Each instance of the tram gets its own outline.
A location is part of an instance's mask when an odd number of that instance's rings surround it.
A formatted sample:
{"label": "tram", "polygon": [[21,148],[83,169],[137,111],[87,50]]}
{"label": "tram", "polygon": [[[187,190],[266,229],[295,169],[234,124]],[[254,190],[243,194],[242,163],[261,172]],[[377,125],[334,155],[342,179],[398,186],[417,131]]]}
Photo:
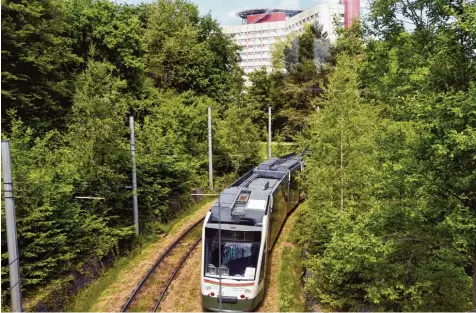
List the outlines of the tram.
{"label": "tram", "polygon": [[201,288],[202,304],[204,310],[215,311],[253,311],[263,300],[269,253],[279,233],[288,213],[298,204],[301,194],[298,177],[303,168],[303,159],[301,155],[291,154],[280,158],[272,158],[260,164],[240,178],[222,192],[205,217],[202,234]]}

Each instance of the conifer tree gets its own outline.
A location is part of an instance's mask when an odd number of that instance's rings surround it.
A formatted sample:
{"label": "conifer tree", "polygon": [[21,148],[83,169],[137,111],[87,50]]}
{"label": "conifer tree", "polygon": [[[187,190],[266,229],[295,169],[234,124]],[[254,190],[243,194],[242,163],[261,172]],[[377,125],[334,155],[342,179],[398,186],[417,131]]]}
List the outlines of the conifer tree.
{"label": "conifer tree", "polygon": [[15,108],[17,116],[21,118],[24,123],[36,131],[43,134],[52,129],[59,128],[65,129],[65,119],[71,105],[72,71],[79,60],[71,51],[71,39],[66,36],[66,23],[64,13],[64,3],[50,0],[42,1],[8,0],[2,2],[2,113],[2,126],[5,131],[10,130],[12,121],[7,111]]}

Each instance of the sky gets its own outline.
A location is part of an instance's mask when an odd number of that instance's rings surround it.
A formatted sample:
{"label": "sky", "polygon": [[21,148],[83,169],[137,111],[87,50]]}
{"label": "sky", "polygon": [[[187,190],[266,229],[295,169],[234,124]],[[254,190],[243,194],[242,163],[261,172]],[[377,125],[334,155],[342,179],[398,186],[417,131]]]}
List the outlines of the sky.
{"label": "sky", "polygon": [[[197,5],[202,15],[211,12],[211,15],[222,25],[237,25],[241,24],[241,19],[235,15],[236,12],[242,9],[269,7],[289,8],[296,9],[306,9],[311,7],[319,2],[318,0],[242,0],[238,1],[224,0],[190,0]],[[118,0],[116,1],[131,4],[139,4],[143,2],[151,2],[154,0]]]}

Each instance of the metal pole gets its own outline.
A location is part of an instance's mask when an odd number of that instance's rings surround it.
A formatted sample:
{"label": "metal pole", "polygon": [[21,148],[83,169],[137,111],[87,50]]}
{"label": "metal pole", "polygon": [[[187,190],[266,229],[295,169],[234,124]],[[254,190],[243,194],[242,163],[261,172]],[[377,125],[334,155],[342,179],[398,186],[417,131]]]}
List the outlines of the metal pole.
{"label": "metal pole", "polygon": [[212,146],[212,123],[211,108],[209,105],[208,110],[208,136],[209,156],[209,178],[210,190],[214,191],[213,186],[213,165]]}
{"label": "metal pole", "polygon": [[133,215],[135,227],[136,236],[140,235],[139,234],[139,228],[138,209],[137,186],[136,166],[135,149],[135,145],[134,122],[134,118],[133,111],[131,111],[129,120],[130,122],[130,147],[132,163],[132,181],[133,203]]}
{"label": "metal pole", "polygon": [[16,219],[13,192],[13,188],[11,162],[9,142],[8,140],[2,140],[1,149],[1,153],[3,176],[3,182],[5,207],[7,238],[7,242],[9,266],[9,271],[10,287],[12,308],[12,312],[22,312],[22,299],[20,282],[19,263],[17,240]]}
{"label": "metal pole", "polygon": [[220,195],[218,198],[218,217],[219,229],[218,233],[219,245],[219,271],[218,269],[219,275],[219,295],[218,293],[219,299],[219,311],[222,312],[222,291],[221,272],[221,263],[222,258],[221,247],[221,214]]}
{"label": "metal pole", "polygon": [[269,106],[268,109],[268,159],[270,159],[272,155],[271,140],[272,135],[271,130],[271,106]]}

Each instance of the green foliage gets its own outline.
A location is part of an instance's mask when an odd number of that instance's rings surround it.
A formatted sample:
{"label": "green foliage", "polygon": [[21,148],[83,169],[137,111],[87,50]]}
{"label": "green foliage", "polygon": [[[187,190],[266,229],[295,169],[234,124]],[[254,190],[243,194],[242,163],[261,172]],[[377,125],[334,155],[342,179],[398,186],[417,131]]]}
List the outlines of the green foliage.
{"label": "green foliage", "polygon": [[63,13],[63,4],[52,0],[42,1],[13,1],[7,0],[2,2],[2,99],[2,125],[5,131],[11,130],[12,121],[6,111],[14,108],[18,116],[26,123],[36,131],[43,133],[55,128],[64,128],[66,115],[71,104],[72,76],[69,70],[77,64],[78,59],[71,51],[70,43],[71,39],[66,36],[66,22]]}
{"label": "green foliage", "polygon": [[286,65],[285,61],[287,49],[291,48],[293,42],[297,35],[297,33],[293,31],[293,32],[289,33],[284,40],[278,38],[271,48],[271,65],[273,71],[283,71],[286,69]]}
{"label": "green foliage", "polygon": [[[238,48],[222,31],[218,24],[210,15],[199,16],[197,6],[185,1],[164,1],[136,6],[120,4],[105,0],[17,1],[2,1],[2,60],[6,65],[2,67],[3,137],[11,140],[20,245],[22,287],[26,299],[32,300],[32,295],[66,285],[71,272],[92,258],[100,260],[106,254],[120,252],[131,243],[132,228],[128,116],[132,107],[136,112],[137,156],[141,232],[147,237],[190,204],[190,187],[205,187],[207,170],[207,106],[213,106],[215,139],[214,152],[216,160],[215,174],[224,184],[256,162],[257,131],[245,111],[234,107],[242,90],[242,73],[238,66]],[[2,305],[9,306],[7,253],[2,253]],[[77,199],[77,196],[99,197],[104,200]],[[69,290],[64,289],[61,296],[69,296]],[[5,252],[5,239],[1,245]],[[240,114],[244,121],[233,114]]]}
{"label": "green foliage", "polygon": [[[323,102],[324,110],[314,113],[311,126],[307,137],[306,144],[311,151],[306,163],[309,170],[306,179],[310,202],[308,208],[320,208],[316,217],[333,220],[347,211],[350,216],[366,210],[371,201],[372,183],[375,166],[375,149],[373,145],[378,128],[378,120],[376,110],[367,104],[363,103],[359,96],[358,89],[358,80],[355,63],[350,57],[343,56],[339,62],[335,72],[331,75],[325,98]],[[332,231],[325,232],[315,237],[318,241],[333,235]],[[312,244],[310,248],[315,253],[320,253],[319,249]],[[317,231],[312,224],[309,228],[310,233]],[[321,221],[316,224],[321,225]]]}
{"label": "green foliage", "polygon": [[[283,63],[287,73],[283,73],[283,69],[275,68],[270,76],[271,86],[268,90],[269,96],[275,112],[273,124],[273,128],[283,135],[288,140],[295,140],[299,133],[306,129],[309,123],[309,117],[314,110],[313,100],[322,93],[322,88],[326,82],[325,78],[328,74],[331,48],[326,34],[319,23],[306,25],[304,33],[299,36],[292,36],[282,43],[277,44],[273,51],[274,59],[273,63],[280,67]],[[249,96],[254,97],[252,89]],[[285,57],[281,60],[280,52]],[[279,52],[280,47],[285,51]]]}
{"label": "green foliage", "polygon": [[139,198],[145,209],[141,215],[142,222],[155,221],[166,222],[177,213],[168,209],[172,200],[182,196],[189,197],[187,194],[191,186],[200,182],[201,169],[205,169],[207,162],[207,99],[197,99],[188,95],[178,96],[171,93],[159,96],[160,106],[154,108],[137,131],[137,155]]}
{"label": "green foliage", "polygon": [[72,50],[82,61],[81,69],[86,69],[89,60],[106,61],[114,65],[116,69],[115,73],[127,81],[129,89],[138,92],[141,86],[141,77],[144,71],[144,58],[145,50],[142,35],[144,30],[144,26],[140,19],[141,9],[132,6],[117,4],[107,0],[66,0],[65,13],[67,17],[68,29],[68,36],[73,39]]}
{"label": "green foliage", "polygon": [[[474,41],[468,34],[473,34],[474,4],[424,2],[372,1],[371,25],[354,24],[350,30],[339,30],[341,35],[333,51],[336,68],[329,78],[324,93],[312,102],[322,111],[313,114],[310,130],[302,139],[302,145],[311,149],[308,155],[306,182],[310,201],[301,221],[301,240],[308,252],[305,264],[310,273],[306,286],[307,293],[332,310],[413,311],[440,311],[467,310],[471,308],[471,287],[474,307],[476,303],[476,268],[474,243],[476,239],[476,213],[474,201],[475,146]],[[417,26],[411,31],[405,30],[398,12]],[[419,15],[421,9],[427,14]]]}
{"label": "green foliage", "polygon": [[[29,291],[33,290],[65,275],[79,262],[92,256],[103,256],[117,243],[117,239],[123,237],[126,233],[118,228],[110,227],[108,215],[101,211],[102,205],[96,201],[84,203],[74,199],[83,183],[81,165],[73,161],[71,156],[77,151],[61,145],[59,133],[52,131],[43,138],[34,139],[32,130],[19,121],[14,121],[10,136],[15,198],[21,267],[22,289]],[[8,276],[2,276],[2,300],[8,300]],[[7,273],[7,254],[2,254],[2,272]],[[2,248],[5,248],[5,239],[2,239]]]}
{"label": "green foliage", "polygon": [[126,173],[130,167],[129,146],[127,138],[127,96],[122,91],[126,86],[126,82],[112,75],[114,67],[109,64],[90,61],[87,70],[78,76],[73,104],[71,119],[66,140],[70,150],[68,154],[64,156],[69,162],[77,164],[82,177],[85,183],[78,192],[85,195],[105,198],[105,200],[97,204],[96,208],[104,214],[108,214],[110,218],[119,218],[116,225],[131,225],[130,210],[126,200],[131,196],[125,189],[130,181]]}
{"label": "green foliage", "polygon": [[[156,86],[163,89],[172,88],[178,92],[193,91],[201,95],[205,94],[221,102],[229,100],[234,91],[241,91],[236,85],[237,77],[241,72],[237,66],[238,56],[238,47],[223,32],[216,22],[208,15],[200,17],[197,6],[185,0],[159,0],[151,5],[148,26],[145,37],[148,53],[148,71]],[[241,79],[237,82],[241,85]]]}
{"label": "green foliage", "polygon": [[[369,86],[370,95],[379,99],[383,98],[392,103],[397,102],[397,98],[402,96],[409,92],[420,90],[435,92],[458,90],[468,91],[470,83],[476,79],[476,68],[474,52],[476,45],[474,30],[475,9],[473,4],[463,2],[451,3],[447,1],[409,2],[396,0],[391,2],[383,1],[373,1],[370,21],[373,27],[369,29],[370,34],[381,36],[387,40],[368,40],[369,49],[366,53],[367,63],[364,72],[365,76],[364,83]],[[406,21],[415,27],[413,32],[404,31],[402,19],[396,16],[397,11],[401,13]],[[382,87],[388,86],[386,90],[379,90],[381,78],[385,79]],[[421,11],[426,14],[420,15]]]}
{"label": "green foliage", "polygon": [[[21,121],[14,121],[10,138],[12,164],[14,164],[13,179],[16,183],[14,187],[20,257],[22,264],[21,269],[22,287],[26,288],[41,284],[50,276],[57,277],[66,265],[67,267],[75,256],[75,251],[68,249],[69,240],[67,234],[76,227],[80,218],[79,205],[71,201],[71,197],[74,192],[74,185],[78,178],[75,167],[61,161],[54,148],[57,141],[57,134],[50,132],[42,139],[33,139],[31,128],[26,128]],[[53,253],[47,254],[55,245],[60,245]],[[68,177],[64,180],[57,182],[57,177]],[[6,255],[2,255],[2,266],[6,261]],[[7,288],[3,288],[2,297],[6,296]],[[4,284],[7,280],[3,275],[2,286],[9,286]],[[6,248],[4,239],[2,239],[2,248]]]}
{"label": "green foliage", "polygon": [[[258,128],[252,122],[251,116],[249,108],[245,107],[233,106],[228,109],[225,113],[223,119],[218,122],[216,134],[218,143],[218,147],[222,149],[231,167],[227,172],[235,173],[239,176],[248,171],[260,161],[259,155],[260,147]],[[223,160],[218,161],[223,163]]]}
{"label": "green foliage", "polygon": [[261,130],[263,137],[266,132],[268,121],[268,107],[273,106],[271,94],[272,84],[272,77],[267,73],[266,68],[263,67],[250,73],[248,77],[251,84],[247,89],[247,92],[245,100],[248,106],[248,110],[252,115],[252,123],[258,127]]}
{"label": "green foliage", "polygon": [[[458,204],[451,200],[444,204],[439,196],[443,190],[452,190],[446,186],[438,192],[435,183],[437,176],[431,177],[425,168],[431,154],[419,152],[427,136],[419,123],[386,121],[378,117],[378,111],[362,102],[357,89],[359,84],[355,62],[344,55],[337,58],[337,67],[329,79],[323,104],[324,109],[314,117],[307,143],[311,149],[308,159],[307,183],[310,202],[302,220],[302,237],[309,253],[306,267],[312,274],[306,285],[307,290],[323,304],[335,309],[391,311],[463,310],[468,308],[470,277],[464,272],[468,262],[462,251],[473,251],[471,246],[462,242],[474,242],[473,221],[467,214],[460,216],[463,203]],[[468,223],[464,236],[458,227],[459,223],[448,223],[447,217],[454,221],[455,216],[449,210],[456,205],[454,211]],[[471,111],[463,101],[463,112]],[[449,225],[454,225],[458,230],[456,239],[454,231]],[[473,174],[469,174],[465,181],[471,182]],[[434,106],[422,105],[433,112]],[[475,166],[465,163],[465,170]],[[464,128],[469,125],[463,120]],[[419,154],[424,158],[419,162]]]}
{"label": "green foliage", "polygon": [[176,215],[178,211],[169,209],[177,199],[187,200],[189,191],[192,186],[207,186],[208,176],[207,112],[208,106],[212,106],[214,174],[225,179],[225,185],[229,183],[237,174],[241,174],[257,163],[259,158],[259,142],[258,131],[251,122],[249,110],[233,106],[225,110],[222,117],[217,103],[208,97],[196,96],[189,92],[180,95],[170,92],[154,95],[160,105],[152,109],[141,125],[137,132],[137,156],[139,197],[144,208],[141,215],[141,220],[145,224],[151,221],[166,222]]}

